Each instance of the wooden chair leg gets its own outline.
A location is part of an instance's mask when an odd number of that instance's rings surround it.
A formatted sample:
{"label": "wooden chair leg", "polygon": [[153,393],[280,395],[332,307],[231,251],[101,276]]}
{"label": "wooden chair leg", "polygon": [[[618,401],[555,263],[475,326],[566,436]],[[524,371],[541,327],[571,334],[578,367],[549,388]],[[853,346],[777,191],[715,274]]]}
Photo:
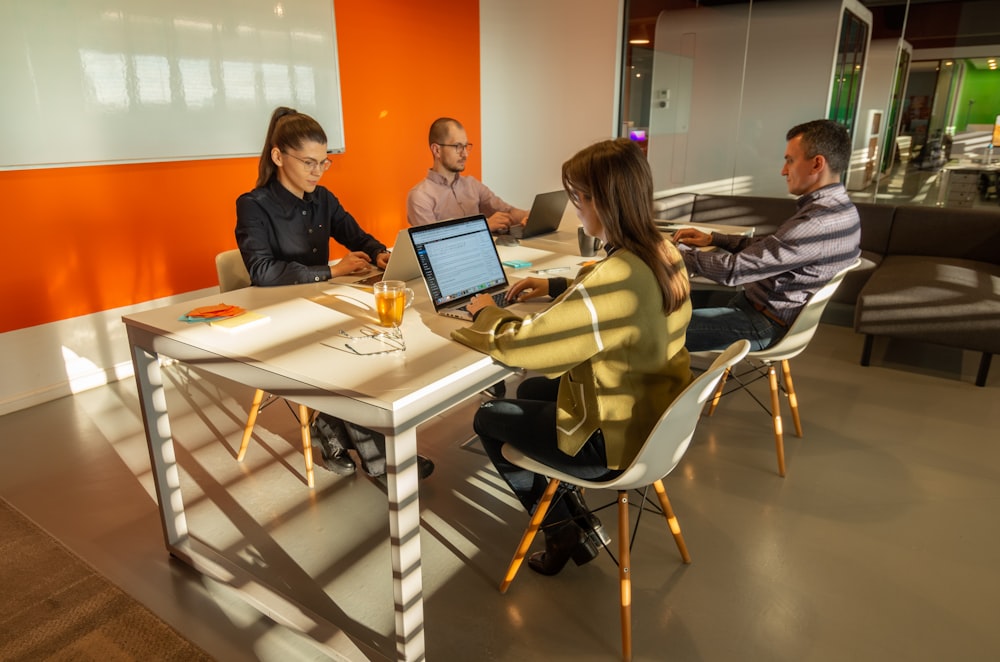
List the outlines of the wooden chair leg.
{"label": "wooden chair leg", "polygon": [[310,414],[309,409],[305,406],[300,404],[298,407],[298,415],[302,440],[307,482],[309,488],[314,488],[314,473],[310,427]]}
{"label": "wooden chair leg", "polygon": [[258,389],[255,392],[253,401],[251,405],[237,458],[238,461],[242,462],[246,454],[252,433],[259,411],[264,394],[264,390]]}
{"label": "wooden chair leg", "polygon": [[782,424],[779,403],[778,387],[776,370],[773,364],[768,365],[768,377],[771,394],[771,402],[773,423],[778,463],[778,472],[780,476],[785,477],[785,465]]}
{"label": "wooden chair leg", "polygon": [[797,436],[801,438],[803,435],[796,393],[795,394],[790,368],[790,364],[788,360],[781,360],[785,388],[788,394],[789,403]]}
{"label": "wooden chair leg", "polygon": [[674,538],[684,563],[691,564],[691,559],[689,554],[677,519],[672,508],[663,485],[662,480],[657,480],[653,485],[668,525]]}
{"label": "wooden chair leg", "polygon": [[731,368],[727,368],[722,375],[711,403],[706,415],[711,416],[714,412],[721,398],[726,381],[730,373]]}
{"label": "wooden chair leg", "polygon": [[628,491],[618,491],[618,523],[619,557],[620,601],[621,631],[622,635],[622,659],[627,662],[632,659],[631,596],[631,583],[630,548],[628,498]]}
{"label": "wooden chair leg", "polygon": [[561,482],[556,479],[551,479],[538,504],[521,539],[514,556],[510,563],[504,578],[499,588],[501,593],[505,593],[516,575],[539,528],[548,510],[556,490]]}

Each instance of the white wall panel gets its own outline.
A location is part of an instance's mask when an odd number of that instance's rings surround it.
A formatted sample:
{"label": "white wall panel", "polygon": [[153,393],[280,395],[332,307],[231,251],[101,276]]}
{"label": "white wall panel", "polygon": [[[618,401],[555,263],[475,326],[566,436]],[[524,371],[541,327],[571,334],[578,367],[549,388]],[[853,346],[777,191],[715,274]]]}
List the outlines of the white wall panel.
{"label": "white wall panel", "polygon": [[622,0],[480,0],[483,182],[501,197],[522,208],[529,208],[536,193],[561,189],[561,164],[587,144],[614,136],[620,62]]}

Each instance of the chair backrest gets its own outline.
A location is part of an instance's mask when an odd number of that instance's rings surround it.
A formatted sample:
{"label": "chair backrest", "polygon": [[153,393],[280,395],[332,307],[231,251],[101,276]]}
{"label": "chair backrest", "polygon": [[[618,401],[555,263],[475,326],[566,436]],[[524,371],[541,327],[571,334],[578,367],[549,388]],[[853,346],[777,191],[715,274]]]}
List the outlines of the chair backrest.
{"label": "chair backrest", "polygon": [[220,292],[225,292],[250,286],[252,283],[239,249],[232,249],[217,254],[215,260]]}
{"label": "chair backrest", "polygon": [[[747,340],[738,340],[719,355],[707,370],[696,378],[671,404],[661,417],[631,465],[617,478],[599,483],[600,488],[623,490],[638,488],[653,483],[670,473],[679,462],[689,446],[705,403],[713,394],[724,371],[745,357],[751,347]],[[574,480],[578,484],[585,484]]]}
{"label": "chair backrest", "polygon": [[784,336],[775,344],[762,350],[758,350],[750,353],[750,357],[762,360],[786,360],[798,355],[806,348],[814,335],[824,311],[831,298],[847,273],[861,264],[860,258],[835,275],[821,288],[811,296]]}

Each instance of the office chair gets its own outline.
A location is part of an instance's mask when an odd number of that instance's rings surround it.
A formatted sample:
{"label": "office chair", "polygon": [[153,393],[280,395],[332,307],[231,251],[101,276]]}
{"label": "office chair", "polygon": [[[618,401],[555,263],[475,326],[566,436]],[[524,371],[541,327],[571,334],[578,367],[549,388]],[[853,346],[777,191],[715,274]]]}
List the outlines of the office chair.
{"label": "office chair", "polygon": [[[830,281],[811,296],[785,335],[773,345],[762,350],[749,352],[746,357],[747,369],[737,375],[730,368],[723,374],[706,415],[713,414],[723,394],[728,379],[738,382],[738,386],[729,390],[726,394],[739,390],[745,390],[765,411],[769,411],[772,417],[779,475],[784,477],[786,472],[783,439],[783,427],[779,402],[779,388],[786,393],[797,436],[802,438],[802,429],[797,399],[792,380],[789,361],[805,349],[814,335],[827,304],[847,273],[861,264],[857,259],[854,263],[832,277]],[[768,378],[770,389],[770,409],[751,391],[745,387],[764,377]],[[777,378],[775,363],[781,363],[783,383],[780,387]],[[715,352],[699,352],[698,355],[711,355]]]}
{"label": "office chair", "polygon": [[[225,292],[250,286],[251,280],[239,250],[233,249],[216,254],[216,263],[220,292]],[[237,458],[240,463],[245,457],[257,417],[261,411],[277,399],[275,395],[265,393],[262,389],[256,389],[249,411]],[[295,412],[299,423],[303,447],[307,483],[310,488],[314,488],[314,474],[310,428],[312,414],[306,406],[299,404]],[[293,407],[286,401],[290,409]]]}
{"label": "office chair", "polygon": [[630,550],[634,535],[630,536],[628,490],[641,490],[643,504],[649,485],[653,486],[664,516],[684,563],[690,563],[690,556],[661,480],[676,467],[690,443],[704,404],[711,396],[724,371],[746,355],[750,346],[747,340],[739,340],[719,355],[708,370],[696,378],[671,404],[663,414],[637,455],[624,472],[612,479],[604,481],[588,481],[556,470],[523,454],[507,444],[500,450],[508,460],[519,467],[549,477],[549,483],[523,535],[500,587],[500,592],[505,593],[516,575],[561,482],[569,483],[585,488],[617,490],[620,605],[623,660],[630,660],[632,655],[631,612]]}

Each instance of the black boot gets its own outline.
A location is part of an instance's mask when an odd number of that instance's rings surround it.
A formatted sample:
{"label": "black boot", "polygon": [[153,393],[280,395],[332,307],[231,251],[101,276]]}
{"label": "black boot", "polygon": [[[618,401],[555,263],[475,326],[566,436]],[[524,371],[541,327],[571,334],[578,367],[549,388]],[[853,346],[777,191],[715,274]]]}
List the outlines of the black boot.
{"label": "black boot", "polygon": [[344,423],[339,419],[321,414],[310,428],[313,443],[319,445],[324,466],[329,470],[340,475],[350,475],[356,470],[356,466],[347,451],[346,447],[350,442]]}
{"label": "black boot", "polygon": [[592,543],[596,546],[611,544],[611,539],[600,521],[589,509],[579,488],[575,487],[569,489],[564,493],[563,497],[574,521],[586,532]]}
{"label": "black boot", "polygon": [[589,539],[582,529],[574,523],[570,522],[545,534],[546,550],[532,554],[527,558],[529,567],[536,572],[549,576],[558,574],[571,557],[578,566],[583,565],[595,559],[599,554],[599,550]]}

